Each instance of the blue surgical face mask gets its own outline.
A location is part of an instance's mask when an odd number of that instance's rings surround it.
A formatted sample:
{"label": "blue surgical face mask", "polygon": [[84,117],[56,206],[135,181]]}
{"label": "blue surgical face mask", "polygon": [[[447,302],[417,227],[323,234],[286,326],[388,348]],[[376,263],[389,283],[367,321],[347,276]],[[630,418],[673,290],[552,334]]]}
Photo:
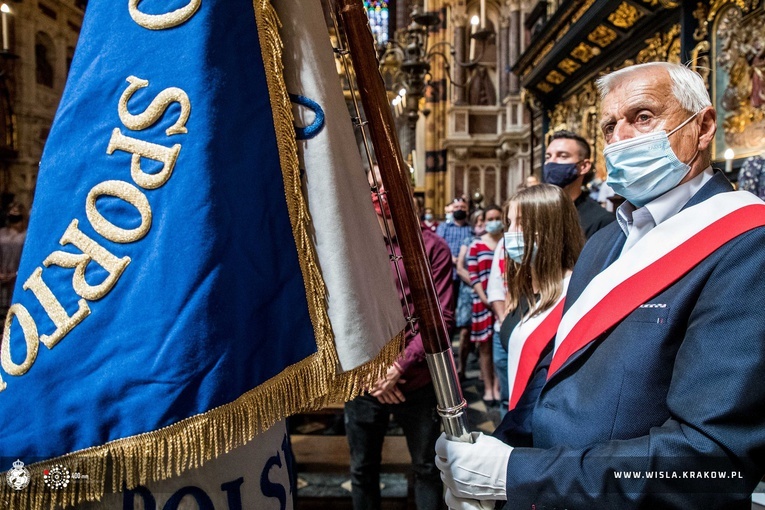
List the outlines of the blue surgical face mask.
{"label": "blue surgical face mask", "polygon": [[493,220],[485,222],[485,229],[489,234],[493,234],[499,232],[503,229],[503,225],[501,220]]}
{"label": "blue surgical face mask", "polygon": [[445,217],[445,221],[448,223],[453,222],[453,213],[449,212],[451,213],[446,213]]}
{"label": "blue surgical face mask", "polygon": [[429,213],[424,215],[424,220],[427,221],[433,221],[433,214],[429,214]]}
{"label": "blue surgical face mask", "polygon": [[505,249],[509,257],[515,262],[519,264],[522,262],[525,245],[524,247],[523,233],[519,231],[513,231],[504,233],[504,243]]}
{"label": "blue surgical face mask", "polygon": [[608,175],[607,184],[617,193],[637,207],[642,207],[678,185],[690,170],[690,163],[696,158],[697,152],[688,164],[679,160],[672,149],[668,137],[683,127],[696,116],[698,111],[670,132],[660,131],[649,133],[611,144],[605,148],[604,153]]}
{"label": "blue surgical face mask", "polygon": [[545,182],[562,188],[574,182],[579,177],[579,162],[575,163],[566,163],[546,162],[543,167],[543,178]]}

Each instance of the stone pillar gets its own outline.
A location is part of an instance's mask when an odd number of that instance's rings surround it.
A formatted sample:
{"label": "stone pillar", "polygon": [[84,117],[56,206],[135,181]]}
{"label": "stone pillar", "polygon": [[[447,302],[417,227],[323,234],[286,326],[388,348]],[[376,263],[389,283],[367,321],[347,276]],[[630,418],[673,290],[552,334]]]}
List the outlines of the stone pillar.
{"label": "stone pillar", "polygon": [[500,19],[499,42],[499,55],[497,72],[499,77],[499,96],[500,104],[507,95],[509,90],[509,46],[509,17],[502,15]]}
{"label": "stone pillar", "polygon": [[452,73],[453,82],[457,85],[453,86],[454,96],[453,101],[455,105],[463,105],[467,103],[466,96],[467,90],[465,86],[467,81],[467,75],[466,68],[458,64],[467,61],[467,57],[466,53],[468,44],[467,37],[467,15],[463,13],[456,13],[452,16],[452,20],[454,27],[454,38],[453,43],[455,52]]}
{"label": "stone pillar", "polygon": [[[517,0],[509,2],[510,7],[509,26],[509,66],[511,67],[516,63],[520,56],[521,40],[523,29],[521,22],[521,15],[520,4]],[[517,75],[510,73],[508,83],[509,81],[508,92],[511,94],[520,94],[520,81]]]}
{"label": "stone pillar", "polygon": [[402,0],[396,3],[396,10],[395,29],[399,29],[404,28],[408,26],[410,22],[410,2],[407,0]]}

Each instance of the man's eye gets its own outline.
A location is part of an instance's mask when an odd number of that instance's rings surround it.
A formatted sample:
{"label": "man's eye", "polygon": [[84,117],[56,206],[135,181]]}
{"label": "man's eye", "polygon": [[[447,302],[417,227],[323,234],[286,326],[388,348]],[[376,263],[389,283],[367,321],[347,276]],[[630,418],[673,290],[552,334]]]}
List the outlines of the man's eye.
{"label": "man's eye", "polygon": [[638,122],[646,122],[650,120],[650,116],[647,114],[639,114],[637,118]]}

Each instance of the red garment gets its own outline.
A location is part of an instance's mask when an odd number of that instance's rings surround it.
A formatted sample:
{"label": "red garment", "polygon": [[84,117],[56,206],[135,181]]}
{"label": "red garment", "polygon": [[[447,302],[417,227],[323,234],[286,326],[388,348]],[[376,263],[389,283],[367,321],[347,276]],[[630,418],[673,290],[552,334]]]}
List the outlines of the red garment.
{"label": "red garment", "polygon": [[[484,291],[486,291],[492,264],[494,252],[486,243],[478,238],[471,243],[468,253],[468,270],[470,274],[471,286],[480,283]],[[471,329],[471,342],[484,342],[488,341],[492,338],[493,332],[494,317],[491,309],[483,303],[476,294],[473,299]]]}
{"label": "red garment", "polygon": [[438,220],[434,220],[429,226],[428,224],[425,220],[421,220],[421,227],[423,230],[427,229],[435,233],[439,224]]}
{"label": "red garment", "polygon": [[[453,266],[450,249],[443,239],[425,228],[422,233],[425,249],[431,268],[431,272],[447,329],[450,330],[454,325],[454,313],[450,306],[453,296],[452,273]],[[398,385],[404,393],[418,389],[431,383],[431,379],[426,360],[424,348],[420,334],[413,335],[408,325],[406,331],[406,346],[404,351],[397,361],[399,365],[404,371],[400,379],[407,381]],[[408,280],[402,264],[399,264],[404,288],[403,292],[399,285],[394,260],[391,264],[392,276],[398,289],[404,315],[408,314],[404,295],[405,295],[414,316],[418,316],[413,304]],[[394,239],[394,251],[396,255],[400,255],[400,250]]]}

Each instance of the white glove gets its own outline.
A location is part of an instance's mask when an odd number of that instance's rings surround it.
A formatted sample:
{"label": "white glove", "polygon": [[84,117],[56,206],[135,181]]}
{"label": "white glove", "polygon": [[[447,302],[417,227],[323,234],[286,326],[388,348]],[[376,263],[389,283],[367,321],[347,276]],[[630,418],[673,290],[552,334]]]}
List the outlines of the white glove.
{"label": "white glove", "polygon": [[499,440],[481,433],[471,433],[474,443],[459,442],[447,440],[443,432],[436,443],[436,465],[441,472],[441,479],[455,497],[459,498],[485,500],[506,500],[506,481],[508,460],[513,448]]}
{"label": "white glove", "polygon": [[493,510],[496,506],[494,501],[458,498],[457,499],[447,487],[445,495],[445,501],[449,510]]}

